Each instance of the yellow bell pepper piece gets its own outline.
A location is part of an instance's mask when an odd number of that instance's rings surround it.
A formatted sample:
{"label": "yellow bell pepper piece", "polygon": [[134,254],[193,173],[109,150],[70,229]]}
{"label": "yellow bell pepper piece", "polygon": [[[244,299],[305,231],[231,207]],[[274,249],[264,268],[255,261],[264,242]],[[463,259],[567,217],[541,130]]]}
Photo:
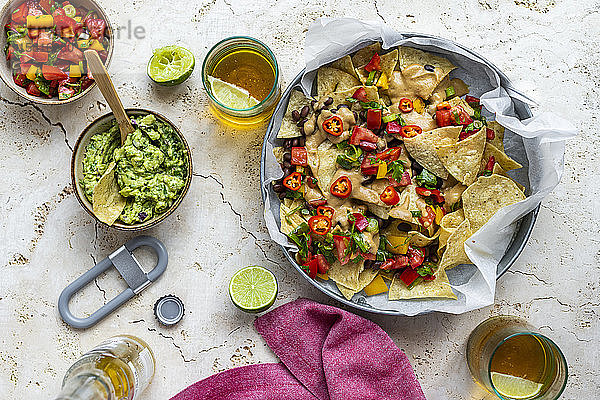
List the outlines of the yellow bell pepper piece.
{"label": "yellow bell pepper piece", "polygon": [[31,65],[28,70],[26,74],[26,77],[30,80],[35,80],[36,76],[36,75],[39,71],[39,68],[33,65]]}
{"label": "yellow bell pepper piece", "polygon": [[27,28],[49,28],[54,26],[53,15],[27,15]]}
{"label": "yellow bell pepper piece", "polygon": [[69,77],[81,77],[81,70],[79,65],[70,65],[69,73]]}
{"label": "yellow bell pepper piece", "polygon": [[76,22],[80,23],[82,19],[82,17],[78,16],[77,16],[73,18]]}
{"label": "yellow bell pepper piece", "polygon": [[377,179],[381,179],[385,177],[388,171],[387,164],[386,162],[381,162],[378,167],[376,178]]}
{"label": "yellow bell pepper piece", "polygon": [[327,273],[325,274],[317,274],[317,277],[323,280],[329,280],[328,274]]}
{"label": "yellow bell pepper piece", "polygon": [[413,101],[413,105],[414,111],[418,112],[417,113],[421,114],[423,113],[425,108],[425,104],[423,100],[420,98],[418,98]]}
{"label": "yellow bell pepper piece", "polygon": [[372,296],[378,294],[383,293],[388,291],[388,287],[383,279],[380,275],[377,275],[373,281],[368,285],[364,288],[364,291],[367,296]]}
{"label": "yellow bell pepper piece", "polygon": [[389,80],[386,74],[384,73],[382,73],[376,84],[376,86],[381,88],[384,89],[388,89],[389,87]]}
{"label": "yellow bell pepper piece", "polygon": [[81,49],[86,49],[90,47],[91,41],[92,40],[77,40],[77,47]]}
{"label": "yellow bell pepper piece", "polygon": [[388,235],[386,237],[388,241],[386,245],[387,250],[394,254],[406,254],[410,243],[410,238],[406,235]]}
{"label": "yellow bell pepper piece", "polygon": [[92,39],[89,45],[89,49],[95,50],[98,51],[104,51],[105,49],[103,45],[96,39]]}
{"label": "yellow bell pepper piece", "polygon": [[439,226],[444,215],[443,211],[439,205],[435,205],[437,206],[434,206],[435,218],[435,223]]}

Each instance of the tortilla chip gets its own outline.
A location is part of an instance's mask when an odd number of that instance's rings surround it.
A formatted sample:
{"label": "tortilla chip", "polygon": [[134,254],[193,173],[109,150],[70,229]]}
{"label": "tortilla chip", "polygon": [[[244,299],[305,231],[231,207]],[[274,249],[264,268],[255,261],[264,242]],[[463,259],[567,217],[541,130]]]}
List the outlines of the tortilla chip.
{"label": "tortilla chip", "polygon": [[442,270],[437,275],[435,280],[431,281],[423,281],[417,284],[411,290],[395,275],[389,289],[389,300],[396,300],[422,298],[446,298],[457,299],[451,287],[446,273]]}
{"label": "tortilla chip", "polygon": [[471,116],[474,116],[475,112],[475,111],[463,98],[457,97],[453,97],[452,99],[448,100],[448,102],[452,108],[456,107],[460,107],[461,108],[467,113]]}
{"label": "tortilla chip", "polygon": [[317,179],[317,184],[323,193],[328,193],[332,178],[337,170],[337,165],[336,160],[338,155],[343,154],[343,151],[339,150],[336,145],[327,140],[321,143],[317,149],[318,165],[316,172],[313,170],[314,174]]}
{"label": "tortilla chip", "polygon": [[367,205],[370,212],[380,218],[383,219],[387,220],[389,218],[389,214],[388,213],[390,209],[389,207],[386,207],[369,203]]}
{"label": "tortilla chip", "polygon": [[105,223],[110,226],[118,219],[126,205],[128,200],[119,193],[120,190],[115,173],[115,163],[111,162],[105,172],[96,184],[93,191],[92,200],[93,210],[94,214],[100,221]]}
{"label": "tortilla chip", "polygon": [[463,210],[461,209],[456,211],[445,215],[442,219],[440,223],[439,235],[438,255],[439,257],[443,253],[443,249],[446,245],[449,237],[455,230],[465,219]]}
{"label": "tortilla chip", "polygon": [[357,78],[354,65],[350,56],[351,55],[347,55],[333,62],[330,66],[331,68],[335,68],[343,71]]}
{"label": "tortilla chip", "polygon": [[297,199],[297,200],[290,202],[285,201],[280,204],[280,210],[281,232],[288,235],[295,229],[300,225],[307,221],[301,216],[300,210],[290,213],[304,203],[302,199]]}
{"label": "tortilla chip", "polygon": [[458,142],[458,138],[462,128],[461,126],[449,126],[435,129],[431,131],[422,133],[411,138],[404,138],[404,143],[407,151],[417,162],[435,175],[443,179],[448,179],[448,173],[437,153],[437,149],[441,146],[454,144]]}
{"label": "tortilla chip", "polygon": [[490,177],[480,176],[477,181],[467,188],[463,193],[462,198],[465,217],[470,221],[471,229],[475,232],[481,228],[495,213],[503,207],[516,203],[525,199],[525,195],[516,184],[511,179],[493,173]]}
{"label": "tortilla chip", "polygon": [[[502,168],[498,163],[495,163],[494,166],[492,173],[492,174],[496,174],[507,177],[507,178],[512,179]],[[520,190],[524,192],[526,188],[521,184],[513,180],[515,184],[519,187]]]}
{"label": "tortilla chip", "polygon": [[486,134],[484,127],[477,133],[463,140],[451,145],[442,146],[438,148],[437,153],[445,168],[458,180],[465,185],[469,185],[474,182],[477,177],[485,145]]}
{"label": "tortilla chip", "polygon": [[359,50],[356,53],[351,59],[354,66],[363,66],[367,64],[371,59],[375,53],[382,53],[381,42],[376,42]]}
{"label": "tortilla chip", "polygon": [[[496,163],[500,165],[504,171],[509,171],[515,169],[522,168],[522,165],[509,157],[502,151],[497,148],[488,141],[485,146],[484,153],[482,159],[482,163],[485,162],[486,164],[490,157],[490,156],[494,156]],[[485,167],[485,165],[482,166]]]}
{"label": "tortilla chip", "polygon": [[346,99],[352,96],[359,88],[364,87],[366,91],[366,96],[367,102],[374,101],[380,102],[380,100],[377,87],[371,86],[356,86],[343,90],[337,91],[329,95],[333,98],[332,107],[337,105],[344,104],[350,105],[350,103],[346,102]]}
{"label": "tortilla chip", "polygon": [[400,194],[400,200],[389,212],[389,216],[395,218],[414,224],[418,224],[418,219],[411,215],[411,211],[421,211],[417,206],[417,201],[420,197],[416,192],[416,186],[413,184],[407,186]]}
{"label": "tortilla chip", "polygon": [[349,262],[343,265],[338,261],[336,260],[331,266],[328,272],[329,278],[341,285],[349,289],[357,292],[363,288],[359,289],[360,285],[359,276],[364,268],[364,261],[358,262]]}
{"label": "tortilla chip", "polygon": [[283,155],[285,152],[285,151],[284,147],[274,147],[273,150],[273,154],[277,162],[281,164],[282,162],[283,164]]}
{"label": "tortilla chip", "polygon": [[456,68],[450,61],[445,58],[433,55],[433,54],[409,47],[403,46],[398,46],[398,64],[401,70],[403,70],[410,65],[417,64],[424,66],[425,65],[430,65],[434,66],[436,70],[440,70],[440,74],[441,76],[438,83],[447,75]]}
{"label": "tortilla chip", "polygon": [[327,67],[322,67],[318,69],[317,76],[317,97],[321,98],[323,96],[338,91],[343,91],[355,86],[360,85],[360,83],[358,79],[344,71],[335,68]]}
{"label": "tortilla chip", "polygon": [[503,144],[505,128],[495,121],[488,121],[487,123],[487,127],[493,130],[495,134],[495,136],[493,140],[487,142],[495,146],[498,150],[504,151],[504,142]]}
{"label": "tortilla chip", "polygon": [[439,236],[439,229],[438,232],[431,237],[426,236],[423,234],[419,232],[415,231],[409,231],[408,234],[410,238],[410,244],[412,244],[418,247],[423,247],[427,246],[437,239]]}
{"label": "tortilla chip", "polygon": [[397,271],[391,270],[380,270],[379,273],[380,276],[387,280],[392,281],[396,272]]}
{"label": "tortilla chip", "polygon": [[369,285],[378,274],[378,270],[372,269],[366,269],[361,271],[358,277],[358,289],[354,290],[346,287],[336,282],[336,285],[344,297],[349,300],[357,293],[364,289],[365,287]]}
{"label": "tortilla chip", "polygon": [[282,120],[280,128],[276,138],[280,139],[293,138],[302,136],[299,129],[296,124],[291,115],[293,110],[300,110],[305,105],[310,104],[310,99],[305,96],[300,90],[292,90],[289,100],[286,112]]}
{"label": "tortilla chip", "polygon": [[470,224],[468,219],[465,219],[452,233],[448,238],[446,248],[442,256],[438,270],[441,271],[451,268],[461,264],[471,263],[464,249],[464,244],[468,238],[472,235]]}

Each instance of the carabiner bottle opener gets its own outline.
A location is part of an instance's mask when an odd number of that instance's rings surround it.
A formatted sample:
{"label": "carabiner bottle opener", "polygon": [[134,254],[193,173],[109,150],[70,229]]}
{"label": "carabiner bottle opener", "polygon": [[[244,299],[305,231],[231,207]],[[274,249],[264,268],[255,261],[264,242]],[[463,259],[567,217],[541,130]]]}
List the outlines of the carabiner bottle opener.
{"label": "carabiner bottle opener", "polygon": [[[110,255],[99,262],[92,268],[66,287],[62,292],[58,301],[58,309],[63,320],[72,327],[82,329],[91,327],[107,316],[159,278],[166,269],[168,261],[168,255],[164,244],[154,237],[146,236],[139,236],[130,240]],[[69,302],[72,296],[112,266],[115,267],[129,287],[100,308],[88,317],[80,318],[73,315],[69,308]],[[142,270],[139,263],[131,252],[141,246],[147,246],[153,249],[158,259],[157,265],[150,272],[146,273]]]}

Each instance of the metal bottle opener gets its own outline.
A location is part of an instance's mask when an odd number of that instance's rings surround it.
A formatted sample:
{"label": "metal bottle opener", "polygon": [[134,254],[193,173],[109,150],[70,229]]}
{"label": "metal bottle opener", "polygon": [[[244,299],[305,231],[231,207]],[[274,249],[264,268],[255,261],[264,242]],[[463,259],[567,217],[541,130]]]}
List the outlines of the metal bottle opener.
{"label": "metal bottle opener", "polygon": [[[166,269],[168,261],[168,255],[164,244],[154,237],[146,236],[138,236],[129,241],[107,257],[99,262],[92,268],[66,287],[62,292],[58,301],[58,309],[63,320],[72,327],[82,329],[91,327],[107,316],[159,278]],[[87,318],[80,318],[73,315],[69,308],[69,299],[75,294],[105,271],[112,266],[115,267],[129,287],[100,308]],[[150,272],[146,273],[142,270],[132,251],[141,246],[147,246],[153,249],[158,258],[157,264]]]}

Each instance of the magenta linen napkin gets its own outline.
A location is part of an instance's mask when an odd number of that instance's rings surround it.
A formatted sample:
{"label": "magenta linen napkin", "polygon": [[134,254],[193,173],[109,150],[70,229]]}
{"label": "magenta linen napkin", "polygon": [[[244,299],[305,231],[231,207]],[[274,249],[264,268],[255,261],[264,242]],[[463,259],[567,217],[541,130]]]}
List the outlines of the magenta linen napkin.
{"label": "magenta linen napkin", "polygon": [[253,365],[225,371],[198,382],[179,393],[171,400],[198,400],[202,399],[239,400],[277,400],[281,399],[302,400],[389,400],[426,400],[424,395],[406,356],[380,327],[370,321],[346,311],[305,299],[298,299],[275,309],[255,321],[255,327],[284,365],[277,363]]}

